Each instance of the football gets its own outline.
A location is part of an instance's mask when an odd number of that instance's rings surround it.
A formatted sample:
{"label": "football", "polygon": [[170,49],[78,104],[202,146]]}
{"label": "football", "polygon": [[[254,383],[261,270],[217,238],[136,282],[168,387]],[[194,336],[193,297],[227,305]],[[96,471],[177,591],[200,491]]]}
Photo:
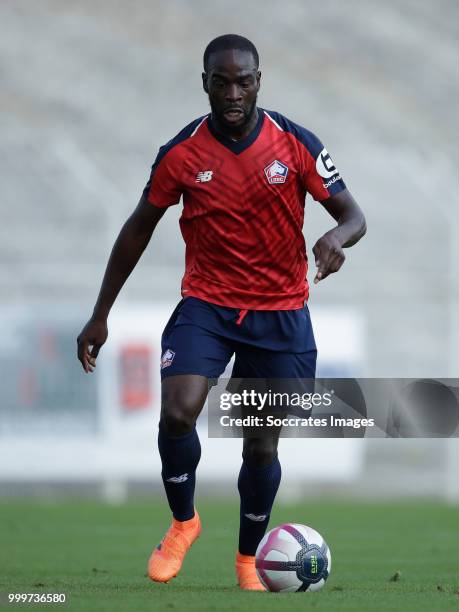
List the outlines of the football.
{"label": "football", "polygon": [[331,552],[323,537],[313,528],[301,524],[287,523],[271,529],[261,541],[256,552],[256,571],[261,581],[267,590],[274,592],[317,591],[323,587],[330,573],[331,567]]}

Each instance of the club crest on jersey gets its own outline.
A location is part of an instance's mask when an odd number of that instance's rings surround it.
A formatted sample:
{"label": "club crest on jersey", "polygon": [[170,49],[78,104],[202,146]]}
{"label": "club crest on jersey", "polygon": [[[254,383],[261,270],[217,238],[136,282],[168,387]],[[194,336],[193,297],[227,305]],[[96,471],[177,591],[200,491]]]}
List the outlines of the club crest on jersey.
{"label": "club crest on jersey", "polygon": [[163,369],[171,365],[175,356],[175,352],[169,349],[167,349],[163,354],[161,358],[161,366],[160,364],[161,369]]}
{"label": "club crest on jersey", "polygon": [[288,167],[284,164],[277,160],[275,160],[265,167],[264,172],[269,184],[274,184],[285,183],[288,173]]}

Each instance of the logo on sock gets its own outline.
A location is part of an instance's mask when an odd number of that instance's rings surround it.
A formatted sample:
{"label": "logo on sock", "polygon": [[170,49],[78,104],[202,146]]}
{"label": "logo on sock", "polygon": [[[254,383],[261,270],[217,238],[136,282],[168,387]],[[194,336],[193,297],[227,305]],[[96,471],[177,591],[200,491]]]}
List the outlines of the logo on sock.
{"label": "logo on sock", "polygon": [[168,478],[166,480],[167,482],[178,483],[182,483],[188,480],[188,473],[186,473],[181,475]]}
{"label": "logo on sock", "polygon": [[243,515],[247,518],[253,521],[260,522],[264,521],[267,517],[267,514],[257,515],[251,513]]}
{"label": "logo on sock", "polygon": [[175,352],[169,349],[167,349],[163,354],[161,358],[161,369],[165,368],[171,365],[175,356]]}

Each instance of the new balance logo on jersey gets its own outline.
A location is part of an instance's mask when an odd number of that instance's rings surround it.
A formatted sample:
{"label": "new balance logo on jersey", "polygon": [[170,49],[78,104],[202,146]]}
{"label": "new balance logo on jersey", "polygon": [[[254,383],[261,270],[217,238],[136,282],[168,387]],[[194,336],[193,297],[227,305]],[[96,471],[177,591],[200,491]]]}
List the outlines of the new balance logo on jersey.
{"label": "new balance logo on jersey", "polygon": [[274,184],[285,183],[288,173],[288,167],[284,164],[277,160],[275,160],[265,167],[264,172],[269,184]]}
{"label": "new balance logo on jersey", "polygon": [[267,516],[266,514],[258,515],[254,515],[256,514],[248,513],[250,514],[245,514],[245,517],[253,521],[258,522],[262,522],[262,521],[266,520]]}
{"label": "new balance logo on jersey", "polygon": [[205,171],[199,171],[196,177],[196,182],[208,182],[212,180],[213,176],[213,171],[209,170]]}
{"label": "new balance logo on jersey", "polygon": [[188,473],[186,473],[179,476],[176,476],[169,478],[166,479],[167,482],[171,482],[177,484],[182,483],[188,480]]}
{"label": "new balance logo on jersey", "polygon": [[161,363],[160,365],[161,369],[165,368],[171,365],[175,356],[175,352],[169,349],[167,349],[164,353],[161,358]]}

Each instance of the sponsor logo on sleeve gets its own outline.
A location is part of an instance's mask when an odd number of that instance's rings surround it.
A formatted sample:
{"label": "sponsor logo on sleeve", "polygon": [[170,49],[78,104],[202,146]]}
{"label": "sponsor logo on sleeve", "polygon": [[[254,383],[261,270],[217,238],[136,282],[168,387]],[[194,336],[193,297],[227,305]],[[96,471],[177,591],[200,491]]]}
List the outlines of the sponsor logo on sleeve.
{"label": "sponsor logo on sleeve", "polygon": [[331,179],[323,183],[324,188],[327,188],[337,181],[342,179],[339,172],[335,166],[327,150],[324,147],[316,160],[316,168],[317,172],[323,179]]}

